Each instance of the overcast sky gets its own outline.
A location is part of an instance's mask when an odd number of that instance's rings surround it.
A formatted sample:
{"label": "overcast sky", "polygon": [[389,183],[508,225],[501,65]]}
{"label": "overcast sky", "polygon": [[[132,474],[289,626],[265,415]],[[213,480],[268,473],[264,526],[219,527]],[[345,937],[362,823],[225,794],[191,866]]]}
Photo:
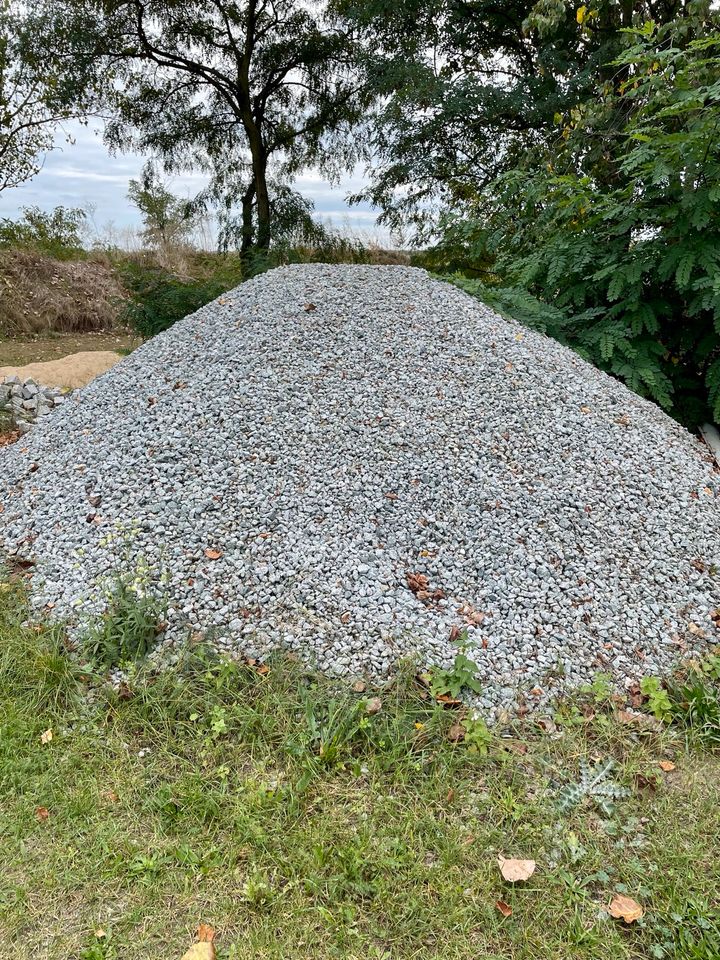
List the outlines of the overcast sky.
{"label": "overcast sky", "polygon": [[[59,205],[75,207],[91,204],[94,209],[95,225],[102,236],[109,224],[117,231],[139,226],[139,215],[127,200],[128,181],[139,176],[144,159],[136,155],[109,156],[98,130],[78,125],[72,127],[75,143],[67,144],[59,137],[60,148],[47,155],[43,169],[33,180],[19,188],[0,192],[0,217],[14,217],[23,206],[36,205],[48,211]],[[376,213],[366,204],[350,208],[344,197],[364,184],[360,170],[354,176],[348,176],[339,187],[332,187],[320,177],[311,173],[299,178],[296,185],[300,192],[314,201],[318,218],[346,234],[350,233],[365,240],[388,242],[387,232],[376,225]],[[205,181],[198,175],[175,177],[170,184],[172,191],[181,196],[194,196],[202,187]]]}

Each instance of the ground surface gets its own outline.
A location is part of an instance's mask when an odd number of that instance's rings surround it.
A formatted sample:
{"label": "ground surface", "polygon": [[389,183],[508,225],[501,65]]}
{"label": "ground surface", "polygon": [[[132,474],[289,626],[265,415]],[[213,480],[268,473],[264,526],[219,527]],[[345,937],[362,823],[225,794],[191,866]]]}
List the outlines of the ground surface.
{"label": "ground surface", "polygon": [[108,370],[122,359],[122,355],[116,352],[99,350],[75,353],[56,360],[27,364],[23,366],[10,366],[0,367],[0,378],[17,376],[22,380],[33,379],[36,383],[48,386],[65,387],[74,389],[85,386],[98,375]]}
{"label": "ground surface", "polygon": [[[219,960],[330,960],[598,960],[716,960],[720,953],[720,815],[717,800],[720,760],[709,748],[646,716],[624,714],[602,688],[561,706],[539,725],[526,722],[492,737],[455,711],[441,710],[407,679],[383,690],[341,694],[287,662],[262,672],[195,652],[178,672],[152,678],[137,669],[123,691],[86,698],[93,667],[69,655],[61,632],[30,622],[15,581],[0,583],[0,956],[5,960],[166,960],[183,955],[202,923],[214,928]],[[562,791],[578,780],[583,762],[595,772],[611,760],[615,765],[603,782],[625,791],[607,810],[590,795],[561,811]],[[531,880],[513,886],[499,876],[498,854],[537,862]],[[630,925],[609,917],[606,909],[618,893],[637,901],[645,915]],[[717,700],[715,726],[696,733],[720,735]],[[465,740],[458,740],[458,720],[468,728]]]}
{"label": "ground surface", "polygon": [[60,360],[65,357],[80,352],[103,351],[124,353],[135,348],[141,343],[141,339],[135,335],[127,333],[86,333],[84,334],[57,334],[50,337],[16,338],[0,339],[0,367],[11,366],[23,366],[36,363]]}

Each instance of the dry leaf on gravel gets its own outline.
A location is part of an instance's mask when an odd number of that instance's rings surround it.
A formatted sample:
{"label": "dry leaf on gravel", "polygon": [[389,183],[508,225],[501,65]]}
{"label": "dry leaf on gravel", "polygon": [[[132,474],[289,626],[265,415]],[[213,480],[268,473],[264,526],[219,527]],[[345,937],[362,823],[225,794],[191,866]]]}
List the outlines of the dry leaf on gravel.
{"label": "dry leaf on gravel", "polygon": [[643,907],[633,899],[620,894],[615,894],[607,909],[610,916],[616,919],[620,919],[628,923],[633,923],[642,917],[644,913]]}
{"label": "dry leaf on gravel", "polygon": [[462,702],[460,699],[453,697],[449,694],[440,694],[435,697],[436,701],[447,708],[456,708],[461,706]]}
{"label": "dry leaf on gravel", "polygon": [[662,760],[658,762],[660,767],[664,772],[670,772],[676,769],[676,765],[672,761],[666,760]]}
{"label": "dry leaf on gravel", "polygon": [[533,860],[527,860],[508,858],[498,855],[498,863],[502,877],[507,881],[513,883],[527,880],[534,874],[536,867],[536,862]]}
{"label": "dry leaf on gravel", "polygon": [[512,908],[505,902],[501,900],[497,900],[495,905],[499,912],[506,918],[512,916]]}
{"label": "dry leaf on gravel", "polygon": [[208,548],[204,551],[205,556],[209,559],[214,560],[218,559],[222,556],[222,552],[216,549]]}

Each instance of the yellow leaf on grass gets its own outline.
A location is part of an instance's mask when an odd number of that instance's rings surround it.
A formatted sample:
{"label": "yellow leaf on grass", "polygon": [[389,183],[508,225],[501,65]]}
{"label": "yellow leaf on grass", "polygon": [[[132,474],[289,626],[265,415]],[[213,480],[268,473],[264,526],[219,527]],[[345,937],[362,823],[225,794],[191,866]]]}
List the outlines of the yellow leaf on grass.
{"label": "yellow leaf on grass", "polygon": [[215,960],[216,956],[216,951],[212,942],[200,942],[195,944],[183,955],[182,960]]}
{"label": "yellow leaf on grass", "polygon": [[47,744],[51,742],[53,738],[53,733],[52,729],[48,729],[41,735],[40,739],[42,744]]}
{"label": "yellow leaf on grass", "polygon": [[586,18],[587,10],[587,5],[583,5],[578,8],[576,15],[576,19],[578,24],[582,25]]}
{"label": "yellow leaf on grass", "polygon": [[512,883],[527,880],[532,876],[536,868],[536,862],[533,860],[525,860],[509,858],[499,855],[498,858],[498,864],[502,875],[505,880]]}
{"label": "yellow leaf on grass", "polygon": [[627,923],[633,923],[642,917],[644,913],[643,907],[633,899],[620,894],[615,894],[607,909],[610,916],[616,919],[621,919]]}

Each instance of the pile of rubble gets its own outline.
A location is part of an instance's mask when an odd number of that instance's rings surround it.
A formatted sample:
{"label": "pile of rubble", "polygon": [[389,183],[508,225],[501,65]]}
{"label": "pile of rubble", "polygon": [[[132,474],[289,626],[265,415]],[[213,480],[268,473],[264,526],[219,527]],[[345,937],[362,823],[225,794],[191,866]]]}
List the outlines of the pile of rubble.
{"label": "pile of rubble", "polygon": [[62,388],[44,386],[35,382],[32,378],[22,380],[17,376],[9,376],[0,381],[0,413],[9,414],[21,432],[25,432],[39,418],[46,415],[64,402],[70,391]]}

